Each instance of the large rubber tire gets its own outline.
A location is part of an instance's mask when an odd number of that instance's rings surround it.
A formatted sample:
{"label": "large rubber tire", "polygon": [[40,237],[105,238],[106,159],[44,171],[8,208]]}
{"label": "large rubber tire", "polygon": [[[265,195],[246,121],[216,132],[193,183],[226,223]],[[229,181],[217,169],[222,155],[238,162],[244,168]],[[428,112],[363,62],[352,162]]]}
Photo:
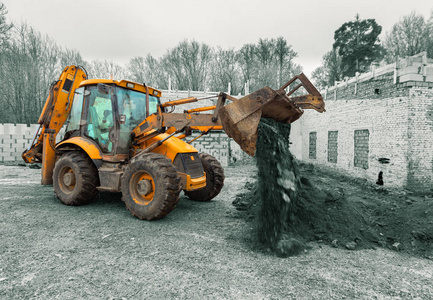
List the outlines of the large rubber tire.
{"label": "large rubber tire", "polygon": [[224,185],[224,181],[225,177],[224,174],[224,170],[218,160],[212,156],[208,154],[204,153],[200,153],[199,156],[201,160],[204,170],[206,173],[206,186],[202,189],[194,191],[185,191],[185,193],[191,200],[205,202],[209,201],[218,195]]}
{"label": "large rubber tire", "polygon": [[154,153],[147,153],[131,160],[124,173],[122,179],[122,199],[125,203],[127,208],[132,214],[140,219],[153,220],[163,218],[174,209],[176,204],[179,200],[179,194],[181,190],[180,179],[174,166],[169,159],[162,155]]}
{"label": "large rubber tire", "polygon": [[71,151],[64,154],[56,161],[53,173],[53,184],[55,193],[62,203],[66,205],[70,205],[74,206],[87,204],[94,199],[98,192],[97,187],[99,184],[98,170],[90,158],[85,153],[78,151]]}

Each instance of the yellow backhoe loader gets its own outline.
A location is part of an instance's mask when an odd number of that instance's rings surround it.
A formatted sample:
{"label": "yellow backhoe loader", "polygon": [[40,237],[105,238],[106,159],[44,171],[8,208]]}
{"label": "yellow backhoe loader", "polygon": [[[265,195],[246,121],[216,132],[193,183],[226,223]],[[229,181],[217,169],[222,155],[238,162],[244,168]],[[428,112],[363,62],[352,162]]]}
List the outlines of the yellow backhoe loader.
{"label": "yellow backhoe loader", "polygon": [[[55,193],[62,203],[69,205],[83,205],[92,200],[99,191],[121,192],[123,201],[134,216],[149,220],[162,218],[172,211],[179,200],[179,194],[182,189],[190,199],[198,201],[209,201],[221,192],[224,182],[224,172],[219,162],[209,154],[199,153],[186,139],[193,130],[202,132],[199,138],[213,130],[223,130],[239,144],[244,151],[253,156],[255,152],[258,125],[261,117],[272,118],[279,122],[290,123],[298,119],[306,107],[324,112],[324,103],[320,94],[303,74],[296,76],[278,90],[266,87],[239,99],[223,93],[219,94],[215,105],[186,110],[182,113],[167,112],[172,107],[201,100],[193,97],[160,103],[161,91],[142,84],[124,80],[88,79],[84,68],[77,66],[67,66],[57,81],[53,83],[39,120],[39,128],[31,145],[21,156],[26,163],[42,163],[42,184],[53,184]],[[309,93],[303,96],[290,97],[301,86]],[[56,144],[56,136],[66,123],[64,139]],[[301,82],[286,94],[286,88],[297,80]]]}

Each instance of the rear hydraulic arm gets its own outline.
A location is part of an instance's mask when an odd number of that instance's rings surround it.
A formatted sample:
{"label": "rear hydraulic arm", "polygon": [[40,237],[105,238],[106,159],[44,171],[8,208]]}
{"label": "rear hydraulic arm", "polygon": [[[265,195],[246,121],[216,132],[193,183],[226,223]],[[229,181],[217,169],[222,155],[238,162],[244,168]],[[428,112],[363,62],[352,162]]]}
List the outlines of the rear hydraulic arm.
{"label": "rear hydraulic arm", "polygon": [[63,71],[58,81],[52,84],[51,88],[38,122],[40,126],[31,145],[22,154],[23,160],[28,163],[42,162],[42,184],[52,184],[52,176],[55,160],[55,145],[56,137],[69,115],[72,106],[75,90],[82,81],[86,79],[85,70],[78,66],[68,66]]}

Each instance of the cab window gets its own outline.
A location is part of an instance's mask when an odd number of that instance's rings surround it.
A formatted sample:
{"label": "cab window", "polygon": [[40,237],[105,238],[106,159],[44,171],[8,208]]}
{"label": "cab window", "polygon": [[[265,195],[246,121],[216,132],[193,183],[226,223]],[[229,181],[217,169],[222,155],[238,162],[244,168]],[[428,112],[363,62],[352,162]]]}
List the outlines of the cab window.
{"label": "cab window", "polygon": [[112,140],[114,137],[110,135],[114,126],[114,118],[111,98],[114,93],[114,88],[108,85],[108,92],[107,94],[99,92],[96,86],[90,86],[86,88],[90,92],[88,108],[89,107],[87,118],[87,127],[85,131],[85,134],[95,140],[99,145],[103,152],[111,152],[113,148],[113,142]]}
{"label": "cab window", "polygon": [[[125,123],[120,125],[118,151],[118,153],[128,153],[130,146],[130,137],[131,131],[141,123],[146,117],[146,94],[139,92],[122,88],[118,88],[117,94],[118,106],[119,114],[125,116]],[[149,95],[149,114],[157,113],[158,98]]]}
{"label": "cab window", "polygon": [[[117,94],[118,100],[119,114],[126,116],[126,121],[125,123],[131,131],[143,121],[146,117],[146,94],[139,92],[131,90],[123,89],[119,89]],[[157,112],[158,98],[149,95],[149,115]]]}
{"label": "cab window", "polygon": [[83,87],[76,89],[73,102],[68,121],[67,126],[66,132],[71,131],[79,130],[83,104],[83,99],[84,87]]}

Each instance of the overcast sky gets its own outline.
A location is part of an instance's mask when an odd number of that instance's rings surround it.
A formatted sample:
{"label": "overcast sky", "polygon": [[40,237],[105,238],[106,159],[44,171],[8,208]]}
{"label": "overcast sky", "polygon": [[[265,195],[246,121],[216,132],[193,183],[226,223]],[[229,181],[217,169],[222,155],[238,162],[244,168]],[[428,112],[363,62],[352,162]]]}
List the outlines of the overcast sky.
{"label": "overcast sky", "polygon": [[155,57],[159,57],[184,39],[195,40],[213,46],[239,49],[244,43],[255,43],[261,38],[271,38],[284,37],[298,54],[296,62],[303,66],[305,74],[310,75],[312,70],[320,65],[321,57],[332,48],[334,31],[344,23],[353,19],[358,12],[362,19],[373,18],[383,27],[381,38],[403,16],[415,11],[429,18],[433,5],[433,0],[361,0],[357,1],[321,0],[265,0],[215,0],[211,1],[199,0],[168,1],[122,0],[0,0],[7,6],[9,19],[15,22],[25,21],[41,33],[49,36],[62,46],[79,50],[85,60],[104,59],[110,60],[123,64],[135,56],[145,56],[149,53]]}

